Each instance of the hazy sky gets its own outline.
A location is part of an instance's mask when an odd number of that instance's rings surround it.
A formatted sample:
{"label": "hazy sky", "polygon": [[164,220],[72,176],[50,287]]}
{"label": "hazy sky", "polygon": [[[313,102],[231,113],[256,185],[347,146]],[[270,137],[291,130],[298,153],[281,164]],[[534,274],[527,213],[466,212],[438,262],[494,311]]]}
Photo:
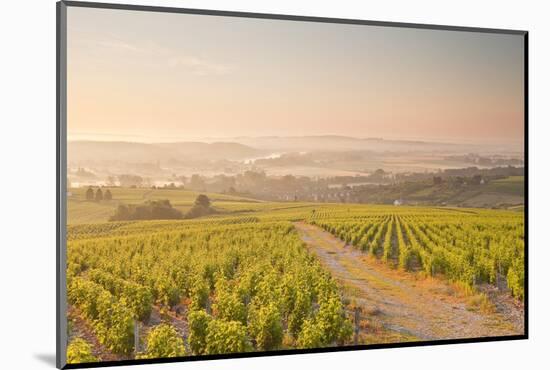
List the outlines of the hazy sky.
{"label": "hazy sky", "polygon": [[302,22],[68,7],[68,128],[70,139],[91,139],[149,141],[171,141],[205,137],[333,134],[365,137],[523,141],[523,41],[522,36]]}

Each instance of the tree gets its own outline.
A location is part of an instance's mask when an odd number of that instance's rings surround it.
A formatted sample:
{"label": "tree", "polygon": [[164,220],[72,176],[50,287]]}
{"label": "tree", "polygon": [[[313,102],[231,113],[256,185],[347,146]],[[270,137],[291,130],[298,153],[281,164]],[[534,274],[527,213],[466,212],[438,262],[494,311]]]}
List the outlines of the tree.
{"label": "tree", "polygon": [[81,338],[74,338],[69,344],[67,348],[67,362],[72,364],[77,363],[87,363],[96,362],[100,360],[92,354],[91,346],[88,342]]}
{"label": "tree", "polygon": [[92,188],[90,186],[86,192],[86,200],[94,200],[94,192]]}
{"label": "tree", "polygon": [[196,199],[194,204],[197,205],[202,206],[207,208],[210,207],[211,203],[209,198],[205,195],[204,194],[200,194]]}
{"label": "tree", "polygon": [[188,218],[195,218],[210,214],[216,211],[210,207],[211,205],[210,199],[206,195],[202,194],[196,198],[193,206],[187,213],[185,217]]}
{"label": "tree", "polygon": [[103,194],[101,190],[102,189],[98,189],[96,192],[95,197],[95,201],[99,201],[98,202],[103,200]]}
{"label": "tree", "polygon": [[147,349],[145,353],[139,357],[144,358],[155,358],[176,357],[185,355],[185,349],[184,342],[174,327],[166,323],[162,323],[151,330],[147,336]]}
{"label": "tree", "polygon": [[112,195],[109,189],[107,189],[103,197],[104,200],[108,200],[108,201],[112,200]]}

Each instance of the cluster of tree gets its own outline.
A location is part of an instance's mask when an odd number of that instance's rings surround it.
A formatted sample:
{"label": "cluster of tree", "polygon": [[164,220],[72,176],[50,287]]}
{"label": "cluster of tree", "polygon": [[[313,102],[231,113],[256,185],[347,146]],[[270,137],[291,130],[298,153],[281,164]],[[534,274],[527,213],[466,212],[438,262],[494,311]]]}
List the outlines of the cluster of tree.
{"label": "cluster of tree", "polygon": [[94,194],[94,190],[90,186],[86,192],[86,200],[90,201],[94,201],[98,202],[104,200],[108,200],[108,201],[112,200],[112,195],[111,190],[107,189],[104,194],[100,187],[97,190]]}
{"label": "cluster of tree", "polygon": [[171,204],[169,200],[151,200],[139,205],[130,205],[120,204],[116,210],[114,215],[110,217],[110,221],[139,220],[170,219],[182,219],[182,212],[174,208]]}
{"label": "cluster of tree", "polygon": [[479,175],[484,178],[491,178],[495,179],[499,178],[503,178],[511,176],[524,176],[524,166],[506,166],[504,167],[497,167],[486,169],[476,167],[472,167],[452,169],[447,169],[435,172],[431,172],[399,173],[394,175],[394,182],[407,182],[428,180],[435,176],[445,179],[461,177],[471,177]]}
{"label": "cluster of tree", "polygon": [[447,182],[453,183],[459,185],[481,185],[485,181],[481,175],[478,174],[470,177],[458,176],[445,179],[440,176],[433,176],[433,185],[441,185]]}
{"label": "cluster of tree", "polygon": [[476,154],[469,154],[465,155],[448,156],[444,159],[454,161],[461,161],[471,163],[478,165],[491,167],[498,166],[524,166],[524,160],[517,158],[504,156],[500,155],[490,156],[484,156]]}
{"label": "cluster of tree", "polygon": [[144,180],[141,176],[129,174],[122,174],[117,176],[118,181],[121,187],[139,187],[143,184]]}
{"label": "cluster of tree", "polygon": [[209,198],[205,195],[201,194],[196,199],[191,209],[186,213],[185,218],[192,219],[190,218],[195,218],[215,213],[216,212],[211,206],[211,202]]}

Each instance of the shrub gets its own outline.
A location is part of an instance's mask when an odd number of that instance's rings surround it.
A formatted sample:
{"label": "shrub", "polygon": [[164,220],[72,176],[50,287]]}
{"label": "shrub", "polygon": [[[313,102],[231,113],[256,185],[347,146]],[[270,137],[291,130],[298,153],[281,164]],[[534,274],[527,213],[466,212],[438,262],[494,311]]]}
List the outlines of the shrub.
{"label": "shrub", "polygon": [[176,357],[185,355],[185,349],[184,342],[174,327],[168,324],[163,323],[153,328],[147,335],[147,349],[145,353],[139,357],[144,358],[153,358]]}
{"label": "shrub", "polygon": [[209,354],[236,353],[241,353],[247,351],[250,347],[247,341],[246,333],[246,329],[240,322],[234,321],[212,320],[208,325],[206,339],[206,353]]}
{"label": "shrub", "polygon": [[251,337],[255,340],[257,348],[263,350],[273,350],[279,348],[282,342],[283,336],[283,330],[281,316],[279,311],[275,304],[271,303],[269,305],[256,308],[251,310],[249,316],[249,330]]}
{"label": "shrub", "polygon": [[206,350],[206,339],[208,331],[208,326],[212,318],[205,311],[202,310],[198,311],[193,311],[188,314],[189,332],[189,345],[193,353],[197,355],[204,354]]}
{"label": "shrub", "polygon": [[103,292],[99,297],[98,308],[99,306],[99,316],[98,321],[94,324],[99,341],[112,351],[119,354],[130,354],[134,348],[134,335],[133,326],[134,322],[132,312],[126,306],[126,301],[123,299],[119,301],[115,301],[111,295],[107,292]]}
{"label": "shrub", "polygon": [[523,268],[524,262],[524,258],[514,260],[513,264],[509,269],[507,276],[507,281],[508,285],[511,290],[513,295],[522,301],[524,298],[524,287],[525,283],[524,280],[525,276],[524,266]]}
{"label": "shrub", "polygon": [[209,297],[210,289],[209,284],[203,279],[197,278],[193,284],[191,288],[191,292],[190,296],[191,300],[191,304],[190,306],[192,310],[206,309],[208,305],[209,301]]}
{"label": "shrub", "polygon": [[323,342],[323,333],[320,327],[316,325],[313,319],[308,319],[303,322],[301,331],[298,337],[297,343],[298,347],[303,348],[318,348],[322,346]]}
{"label": "shrub", "polygon": [[69,344],[67,348],[67,362],[72,364],[77,363],[87,363],[96,362],[100,360],[92,354],[91,346],[88,342],[81,338],[74,338]]}
{"label": "shrub", "polygon": [[238,321],[246,325],[246,308],[244,304],[240,299],[237,293],[230,291],[227,282],[223,279],[219,279],[216,283],[216,302],[213,306],[213,309],[217,318],[229,321]]}
{"label": "shrub", "polygon": [[342,344],[352,336],[353,332],[353,328],[350,320],[346,318],[342,304],[337,297],[332,297],[321,303],[319,311],[314,319],[305,320],[302,326],[302,330],[298,338],[298,344],[300,347],[311,348],[329,345],[336,343]]}

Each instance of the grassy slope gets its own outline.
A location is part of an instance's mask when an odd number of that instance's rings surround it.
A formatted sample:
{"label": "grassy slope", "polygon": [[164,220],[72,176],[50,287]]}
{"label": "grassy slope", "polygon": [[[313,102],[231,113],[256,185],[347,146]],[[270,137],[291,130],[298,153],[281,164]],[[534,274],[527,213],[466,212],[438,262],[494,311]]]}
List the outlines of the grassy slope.
{"label": "grassy slope", "polygon": [[[185,213],[191,207],[195,199],[201,193],[187,190],[173,189],[148,189],[114,188],[110,189],[114,200],[101,202],[87,201],[85,197],[86,188],[73,188],[69,190],[71,194],[68,198],[68,224],[74,224],[104,222],[112,215],[119,203],[132,204],[140,204],[147,200],[169,199],[174,207]],[[266,208],[266,203],[260,201],[242,197],[212,193],[207,193],[215,208],[222,212],[233,212],[249,210],[251,211]]]}
{"label": "grassy slope", "polygon": [[[71,195],[68,199],[68,224],[99,223],[107,221],[114,212],[119,203],[134,204],[142,203],[147,200],[164,199],[169,199],[174,207],[185,212],[191,207],[195,199],[200,193],[195,191],[176,189],[146,189],[112,188],[113,200],[100,202],[86,201],[85,196],[86,188],[70,189]],[[404,198],[408,200],[437,199],[441,201],[450,200],[448,204],[460,204],[471,207],[482,207],[488,204],[498,204],[521,205],[523,201],[524,182],[522,176],[517,176],[491,182],[487,184],[473,187],[468,187],[458,194],[455,190],[433,186],[422,188]],[[283,202],[265,202],[243,197],[212,193],[207,193],[213,205],[220,213],[217,217],[224,217],[233,214],[251,214],[263,217],[274,217],[295,219],[297,214],[301,216],[313,210],[327,207],[327,204]],[[359,207],[362,211],[376,209],[380,206],[364,205],[351,205],[345,204],[336,207],[343,210]]]}
{"label": "grassy slope", "polygon": [[512,176],[507,178],[493,181],[487,185],[488,191],[518,196],[523,196],[524,192],[524,176]]}

